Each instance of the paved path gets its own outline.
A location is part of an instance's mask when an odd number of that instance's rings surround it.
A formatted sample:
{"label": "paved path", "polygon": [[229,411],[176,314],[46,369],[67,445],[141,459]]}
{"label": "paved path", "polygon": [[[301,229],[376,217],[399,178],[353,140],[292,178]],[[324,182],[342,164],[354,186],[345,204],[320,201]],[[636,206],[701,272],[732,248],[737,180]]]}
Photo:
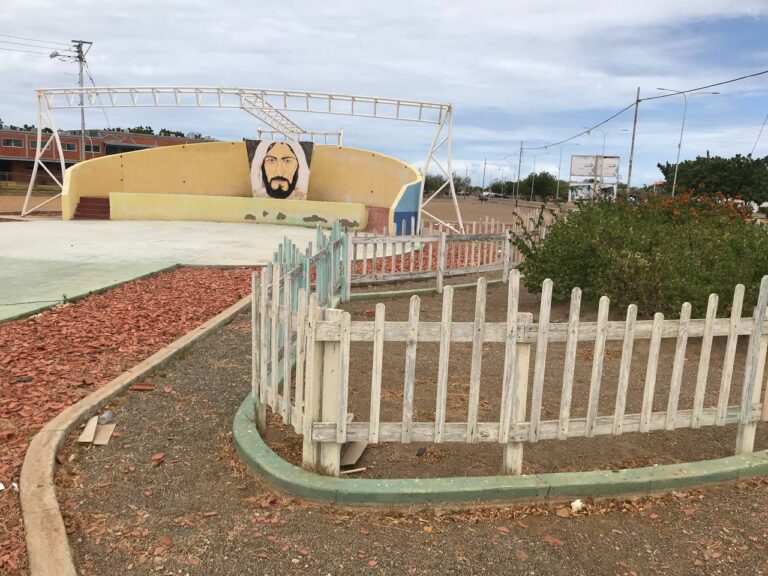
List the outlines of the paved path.
{"label": "paved path", "polygon": [[267,262],[284,236],[288,236],[301,248],[316,237],[315,229],[270,225],[200,222],[68,221],[52,220],[28,222],[0,222],[0,321],[31,313],[62,301],[64,296],[70,299],[176,265],[258,265]]}

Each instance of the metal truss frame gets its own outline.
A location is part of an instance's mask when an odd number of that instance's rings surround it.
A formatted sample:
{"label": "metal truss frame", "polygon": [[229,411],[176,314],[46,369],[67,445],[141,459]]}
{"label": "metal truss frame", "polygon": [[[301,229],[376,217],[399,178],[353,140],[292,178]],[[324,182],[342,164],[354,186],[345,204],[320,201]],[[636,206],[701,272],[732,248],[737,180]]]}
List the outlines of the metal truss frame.
{"label": "metal truss frame", "polygon": [[[339,146],[343,146],[343,128],[337,132],[331,131],[306,131],[299,135],[299,139],[303,141],[309,141],[316,143],[321,142],[326,145],[330,142]],[[262,139],[275,140],[285,140],[290,138],[286,135],[278,130],[263,129],[259,128],[257,131],[257,137],[260,141]]]}
{"label": "metal truss frame", "polygon": [[[53,111],[60,109],[99,108],[229,108],[240,109],[254,116],[269,128],[261,133],[298,140],[302,135],[321,135],[326,139],[334,133],[313,132],[303,129],[287,116],[285,112],[299,112],[372,118],[432,124],[437,125],[437,131],[430,147],[427,159],[421,171],[423,178],[419,200],[420,212],[454,229],[422,208],[447,187],[451,194],[460,231],[464,231],[455,191],[451,161],[452,105],[431,102],[305,91],[209,87],[76,87],[72,88],[49,88],[37,90],[38,138],[33,171],[22,212],[23,217],[62,193],[33,208],[27,208],[35,182],[38,166],[47,171],[61,188],[62,184],[52,175],[41,158],[54,141],[62,168],[62,178],[65,171],[65,164],[59,133],[54,124]],[[433,162],[446,178],[444,184],[424,202],[424,188],[429,167]],[[44,146],[42,139],[43,123],[54,132]],[[444,164],[439,160],[439,150],[444,150]],[[343,132],[338,134],[339,146],[343,140]]]}

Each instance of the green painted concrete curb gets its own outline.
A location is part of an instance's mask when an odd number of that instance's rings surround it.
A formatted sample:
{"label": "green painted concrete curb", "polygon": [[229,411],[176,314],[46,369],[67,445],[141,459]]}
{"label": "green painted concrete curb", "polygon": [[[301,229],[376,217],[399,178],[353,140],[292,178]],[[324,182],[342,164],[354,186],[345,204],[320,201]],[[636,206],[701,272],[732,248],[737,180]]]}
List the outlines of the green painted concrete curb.
{"label": "green painted concrete curb", "polygon": [[349,504],[423,504],[443,502],[459,502],[466,503],[508,500],[543,500],[550,498],[597,496],[614,496],[624,494],[644,494],[764,475],[768,474],[768,450],[713,460],[615,471],[602,471],[554,473],[536,475],[418,479],[345,479],[318,475],[287,462],[272,451],[259,435],[254,422],[254,403],[250,393],[239,407],[233,423],[233,438],[237,452],[249,467],[277,486],[295,495],[312,500]]}
{"label": "green painted concrete curb", "polygon": [[[350,295],[350,301],[400,297],[416,295],[429,295],[438,293],[436,286],[435,287],[421,288],[406,290],[400,290],[380,292],[363,292]],[[477,283],[465,283],[467,284],[445,285],[450,286],[454,289],[473,289],[477,287]],[[498,278],[496,279],[487,280],[488,285],[504,282],[503,279]]]}

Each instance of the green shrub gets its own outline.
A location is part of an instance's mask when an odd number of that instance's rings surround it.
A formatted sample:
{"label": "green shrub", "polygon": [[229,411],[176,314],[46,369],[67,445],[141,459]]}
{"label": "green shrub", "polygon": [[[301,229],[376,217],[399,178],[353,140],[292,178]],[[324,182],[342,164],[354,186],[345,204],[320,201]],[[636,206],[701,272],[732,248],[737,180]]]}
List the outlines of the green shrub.
{"label": "green shrub", "polygon": [[554,283],[554,298],[567,299],[573,287],[581,287],[584,300],[596,301],[602,295],[610,296],[612,304],[624,307],[634,302],[643,316],[661,312],[669,316],[678,316],[682,302],[691,302],[694,317],[704,317],[709,293],[718,293],[721,314],[727,311],[736,284],[741,283],[746,287],[743,315],[750,315],[756,302],[761,277],[768,272],[768,228],[752,221],[750,209],[719,198],[683,195],[673,198],[650,196],[637,203],[605,200],[581,203],[578,210],[568,213],[553,213],[555,220],[542,235],[543,209],[538,222],[531,223],[516,244],[526,258],[520,266],[528,290],[538,292],[544,279],[551,278]]}

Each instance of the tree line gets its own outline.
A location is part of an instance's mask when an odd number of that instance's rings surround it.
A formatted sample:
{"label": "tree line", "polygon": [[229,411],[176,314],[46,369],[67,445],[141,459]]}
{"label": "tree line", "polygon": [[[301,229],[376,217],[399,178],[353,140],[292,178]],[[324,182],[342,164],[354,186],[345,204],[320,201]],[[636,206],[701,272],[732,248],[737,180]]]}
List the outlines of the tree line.
{"label": "tree line", "polygon": [[[750,155],[736,155],[731,158],[712,156],[707,152],[706,156],[699,156],[694,159],[681,162],[678,167],[676,193],[689,192],[695,195],[721,195],[740,198],[746,201],[760,203],[768,201],[768,156],[761,158],[754,158]],[[675,165],[668,163],[657,164],[666,181],[666,190],[670,193],[674,177]]]}
{"label": "tree line", "polygon": [[[694,159],[681,162],[678,167],[676,194],[686,193],[710,196],[718,195],[743,199],[745,201],[760,204],[768,201],[768,156],[755,158],[750,155],[736,155],[730,158],[718,156],[712,156],[707,152],[706,156],[699,156]],[[566,199],[569,186],[567,181],[560,180],[558,195],[558,179],[548,172],[543,171],[536,173],[530,173],[522,181],[504,180],[495,180],[486,186],[484,190],[502,196],[512,196],[518,189],[520,198],[555,199],[556,195],[561,199]],[[480,186],[473,185],[470,178],[458,176],[454,172],[454,183],[457,194],[479,194],[484,191]],[[665,180],[664,190],[669,194],[674,180],[675,165],[668,162],[657,165]],[[426,178],[425,191],[430,194],[438,190],[446,179],[441,175],[428,174]],[[652,190],[652,186],[638,186],[632,188],[632,193],[641,195]],[[627,194],[625,184],[618,184],[619,194]],[[446,186],[440,194],[450,194]]]}
{"label": "tree line", "polygon": [[[113,127],[106,129],[98,129],[107,132],[117,132],[163,136],[196,139],[201,139],[205,138],[201,132],[192,132],[186,133],[176,130],[172,130],[164,128],[159,129],[156,134],[154,129],[150,126],[138,125],[140,126],[128,127],[124,128],[120,127]],[[12,124],[5,124],[0,118],[0,129],[4,129],[33,132],[37,130],[36,126],[32,124],[24,124],[19,126]],[[48,133],[53,133],[50,128],[44,127],[41,132]]]}

